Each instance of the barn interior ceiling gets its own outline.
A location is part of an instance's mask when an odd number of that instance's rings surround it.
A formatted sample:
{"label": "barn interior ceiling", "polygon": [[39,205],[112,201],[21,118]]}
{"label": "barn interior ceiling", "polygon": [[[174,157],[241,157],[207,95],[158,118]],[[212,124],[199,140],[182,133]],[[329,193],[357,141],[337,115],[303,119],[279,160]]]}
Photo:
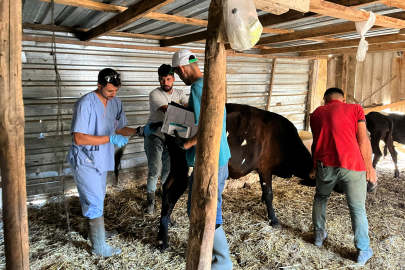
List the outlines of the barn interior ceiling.
{"label": "barn interior ceiling", "polygon": [[[306,56],[318,56],[334,54],[352,53],[356,52],[360,36],[357,34],[354,21],[366,20],[369,15],[368,10],[376,13],[376,21],[374,26],[367,34],[367,39],[370,44],[369,51],[402,51],[405,47],[405,37],[398,31],[405,27],[405,5],[403,1],[393,0],[310,0],[309,9],[294,4],[306,1],[288,1],[289,5],[281,5],[276,3],[269,5],[271,1],[255,0],[259,18],[264,28],[261,38],[254,50],[248,53],[259,53],[263,55],[275,55],[284,54]],[[73,33],[83,42],[88,42],[101,36],[118,36],[159,40],[160,46],[162,50],[170,51],[170,47],[179,47],[186,43],[199,42],[204,42],[206,34],[209,0],[125,0],[55,0],[55,30]],[[51,0],[25,0],[23,4],[23,27],[32,29],[51,30]]]}

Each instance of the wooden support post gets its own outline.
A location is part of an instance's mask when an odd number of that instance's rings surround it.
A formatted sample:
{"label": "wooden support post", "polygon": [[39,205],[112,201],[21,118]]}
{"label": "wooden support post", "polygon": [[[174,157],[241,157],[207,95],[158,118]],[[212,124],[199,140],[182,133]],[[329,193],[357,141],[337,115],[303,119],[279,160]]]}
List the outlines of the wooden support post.
{"label": "wooden support post", "polygon": [[267,104],[266,109],[268,111],[270,111],[271,96],[272,96],[273,87],[275,75],[276,65],[277,60],[275,57],[272,62],[271,78],[270,80],[268,96]]}
{"label": "wooden support post", "polygon": [[2,180],[3,206],[3,219],[6,265],[6,269],[18,270],[23,269],[29,269],[29,248],[26,193],[25,155],[24,138],[24,109],[22,95],[22,85],[21,81],[22,69],[21,51],[22,31],[22,5],[21,0],[2,0],[0,3],[0,38],[1,42],[0,49],[0,87],[1,91],[0,100],[0,164]]}
{"label": "wooden support post", "polygon": [[309,81],[309,88],[307,104],[306,120],[305,127],[308,132],[309,130],[309,116],[318,106],[323,105],[323,96],[326,90],[327,82],[327,59],[321,59],[315,60],[311,63],[311,69]]}
{"label": "wooden support post", "polygon": [[215,228],[218,185],[218,165],[221,136],[225,105],[226,83],[226,51],[222,34],[224,30],[223,19],[223,8],[221,0],[212,0],[209,9],[207,35],[205,52],[204,79],[204,83],[201,104],[201,110],[196,150],[196,159],[194,171],[194,182],[192,190],[192,202],[191,207],[189,237],[187,252],[186,270],[207,270],[211,269],[213,242]]}
{"label": "wooden support post", "polygon": [[305,125],[305,129],[306,131],[310,131],[310,114],[312,111],[312,100],[313,100],[316,89],[318,74],[318,69],[319,67],[318,60],[311,60],[310,63],[309,83],[309,87],[307,96],[307,100]]}
{"label": "wooden support post", "polygon": [[353,99],[355,95],[356,74],[356,67],[357,61],[355,56],[349,56],[349,60],[348,79],[348,83],[347,94],[346,103],[355,103],[355,100]]}
{"label": "wooden support post", "polygon": [[344,94],[344,98],[347,99],[348,84],[349,62],[349,55],[345,54],[343,56],[342,74],[342,82],[341,84],[342,90]]}

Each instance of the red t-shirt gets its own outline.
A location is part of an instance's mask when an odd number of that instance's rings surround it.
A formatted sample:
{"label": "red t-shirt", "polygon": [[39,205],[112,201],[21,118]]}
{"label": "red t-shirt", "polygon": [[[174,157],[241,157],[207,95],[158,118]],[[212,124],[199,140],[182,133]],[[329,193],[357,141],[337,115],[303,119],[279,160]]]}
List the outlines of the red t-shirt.
{"label": "red t-shirt", "polygon": [[365,166],[357,140],[357,134],[358,122],[365,121],[364,109],[359,105],[343,103],[337,100],[332,100],[325,105],[319,107],[311,114],[310,121],[314,142],[316,142],[316,147],[313,154],[314,163],[316,167],[316,160],[321,161],[325,166],[345,168],[349,170],[360,171],[366,171]]}

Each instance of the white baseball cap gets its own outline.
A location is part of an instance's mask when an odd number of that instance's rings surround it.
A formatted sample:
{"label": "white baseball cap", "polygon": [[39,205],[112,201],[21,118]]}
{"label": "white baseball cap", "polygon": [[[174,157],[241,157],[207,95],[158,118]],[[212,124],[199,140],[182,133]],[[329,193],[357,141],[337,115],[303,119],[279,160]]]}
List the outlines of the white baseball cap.
{"label": "white baseball cap", "polygon": [[172,70],[179,66],[183,66],[188,65],[192,63],[197,62],[197,58],[196,57],[190,50],[186,49],[182,49],[174,53],[174,54],[172,58]]}

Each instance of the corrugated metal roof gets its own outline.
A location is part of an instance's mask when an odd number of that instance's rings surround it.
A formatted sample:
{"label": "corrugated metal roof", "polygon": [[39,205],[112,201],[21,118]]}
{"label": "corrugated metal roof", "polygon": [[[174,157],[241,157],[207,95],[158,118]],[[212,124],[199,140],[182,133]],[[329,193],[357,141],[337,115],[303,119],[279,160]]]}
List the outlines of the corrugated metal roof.
{"label": "corrugated metal roof", "polygon": [[[92,28],[116,16],[117,14],[57,4],[55,4],[55,24],[60,26],[86,28]],[[142,18],[118,30],[133,33],[167,36],[179,36],[204,30],[205,28],[197,26],[180,24],[163,21],[158,21],[146,18]],[[177,0],[156,11],[156,12],[192,18],[206,20],[208,16],[208,11],[210,0]],[[44,2],[37,0],[25,0],[23,6],[23,22],[32,23],[47,24],[51,23],[50,9],[51,5],[49,2]],[[311,17],[271,26],[274,28],[280,28],[298,31],[316,28],[331,25],[336,25],[347,21],[326,16]],[[401,11],[401,9],[396,8],[392,8],[380,3],[376,3],[361,7],[362,9],[384,15]],[[272,44],[272,47],[282,47],[315,44],[320,42],[307,40],[298,40],[284,43]],[[123,6],[131,6],[141,0],[115,0],[109,1],[97,0],[95,1],[100,2]],[[390,34],[399,32],[395,29],[381,29],[368,31],[367,36],[372,36]],[[360,38],[356,33],[349,33],[331,36],[336,38],[345,39]],[[258,11],[259,16],[267,13],[263,11]],[[272,34],[264,34],[262,36],[272,36]]]}

